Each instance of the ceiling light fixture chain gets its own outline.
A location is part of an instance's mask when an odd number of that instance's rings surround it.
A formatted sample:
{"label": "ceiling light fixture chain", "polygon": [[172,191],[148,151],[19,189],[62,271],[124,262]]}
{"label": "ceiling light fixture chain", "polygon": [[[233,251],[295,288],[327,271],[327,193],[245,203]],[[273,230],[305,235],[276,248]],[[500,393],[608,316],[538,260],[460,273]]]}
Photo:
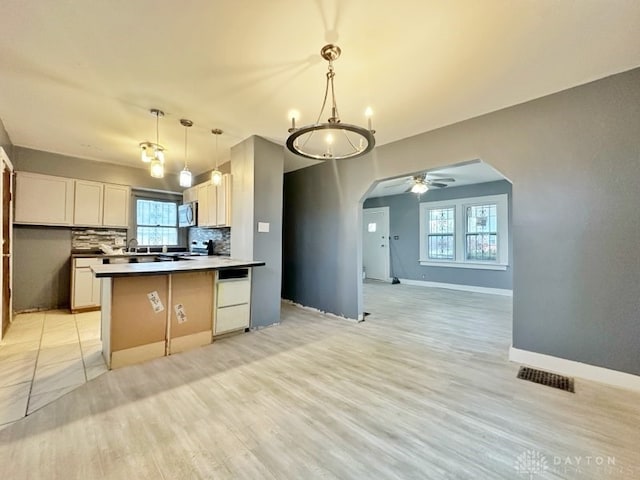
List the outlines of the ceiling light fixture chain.
{"label": "ceiling light fixture chain", "polygon": [[[375,146],[374,130],[371,126],[371,109],[367,108],[368,129],[354,125],[342,123],[339,114],[335,92],[335,71],[333,62],[341,56],[341,50],[337,45],[327,44],[321,50],[321,55],[328,63],[323,101],[317,120],[314,124],[296,128],[296,119],[297,113],[290,113],[291,126],[288,130],[290,134],[286,143],[288,150],[295,154],[308,158],[317,160],[354,158],[370,152]],[[320,123],[331,93],[331,113],[326,123]],[[316,133],[323,133],[324,135],[313,135]]]}

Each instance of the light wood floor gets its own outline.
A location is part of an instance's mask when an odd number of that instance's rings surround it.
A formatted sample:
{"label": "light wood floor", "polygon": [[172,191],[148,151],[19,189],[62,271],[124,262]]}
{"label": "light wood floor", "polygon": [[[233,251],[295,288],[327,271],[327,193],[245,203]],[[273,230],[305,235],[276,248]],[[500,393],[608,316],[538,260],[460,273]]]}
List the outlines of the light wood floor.
{"label": "light wood floor", "polygon": [[[6,479],[145,479],[239,478],[244,479],[479,479],[640,478],[640,395],[577,379],[575,395],[515,379],[518,366],[506,361],[511,334],[511,298],[390,284],[365,284],[365,307],[371,314],[364,323],[356,324],[285,305],[281,325],[219,341],[208,347],[107,373],[0,431],[0,470]],[[526,455],[546,461],[546,472],[515,467]]]}

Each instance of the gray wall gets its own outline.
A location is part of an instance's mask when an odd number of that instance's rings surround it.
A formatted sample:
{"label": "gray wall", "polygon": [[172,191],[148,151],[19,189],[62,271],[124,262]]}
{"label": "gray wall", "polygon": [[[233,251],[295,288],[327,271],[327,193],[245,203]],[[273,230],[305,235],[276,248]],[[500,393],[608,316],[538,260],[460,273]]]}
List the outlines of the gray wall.
{"label": "gray wall", "polygon": [[[367,199],[364,203],[364,208],[389,206],[390,228],[390,255],[392,276],[406,279],[504,289],[512,289],[512,278],[513,250],[511,222],[509,224],[509,266],[504,271],[422,266],[419,262],[420,235],[419,206],[421,202],[447,200],[501,194],[508,194],[509,215],[511,211],[511,184],[507,181],[497,181],[480,184],[429,190],[418,199],[416,195],[411,193]],[[393,239],[397,235],[399,240]]]}
{"label": "gray wall", "polygon": [[[70,280],[71,228],[63,228],[14,225],[14,274],[13,291],[14,311],[34,309],[69,308]],[[182,191],[178,184],[176,174],[162,179],[152,179],[147,170],[98,162],[15,146],[11,160],[15,170],[32,172],[65,177],[128,185],[136,187],[174,191]],[[157,193],[143,192],[144,197],[157,197]],[[181,232],[181,238],[186,246],[186,232]],[[132,192],[132,198],[141,193]]]}
{"label": "gray wall", "polygon": [[634,70],[377,148],[369,157],[340,162],[331,161],[285,175],[284,275],[282,296],[309,306],[354,318],[362,311],[361,256],[361,200],[374,181],[479,158],[495,167],[512,182],[513,284],[513,346],[522,349],[640,375],[640,257],[636,243],[640,233],[640,187],[640,68]]}
{"label": "gray wall", "polygon": [[20,311],[38,309],[68,308],[70,303],[70,269],[71,229],[54,227],[46,228],[26,226],[14,227],[13,258],[14,262],[13,281],[13,310]]}
{"label": "gray wall", "polygon": [[[283,155],[282,147],[257,136],[253,136],[231,148],[231,170],[233,177],[233,190],[231,244],[231,257],[264,261],[266,266],[253,268],[251,303],[251,327],[258,327],[280,322],[280,289],[282,278],[282,221]],[[270,223],[270,229],[268,233],[257,231],[258,222]]]}

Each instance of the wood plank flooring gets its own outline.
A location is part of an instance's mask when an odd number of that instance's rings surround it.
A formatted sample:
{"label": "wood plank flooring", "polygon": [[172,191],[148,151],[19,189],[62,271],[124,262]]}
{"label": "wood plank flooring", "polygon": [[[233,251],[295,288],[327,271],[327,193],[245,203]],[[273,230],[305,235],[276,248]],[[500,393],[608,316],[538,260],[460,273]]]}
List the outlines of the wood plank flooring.
{"label": "wood plank flooring", "polygon": [[356,324],[284,304],[281,325],[218,341],[210,346],[107,373],[0,431],[0,468],[5,479],[58,479],[128,478],[143,479],[412,479],[566,479],[640,478],[640,394],[577,379],[575,395],[517,379],[517,366],[506,361],[511,335],[511,298],[402,285],[366,283],[365,308],[371,314],[364,323]]}

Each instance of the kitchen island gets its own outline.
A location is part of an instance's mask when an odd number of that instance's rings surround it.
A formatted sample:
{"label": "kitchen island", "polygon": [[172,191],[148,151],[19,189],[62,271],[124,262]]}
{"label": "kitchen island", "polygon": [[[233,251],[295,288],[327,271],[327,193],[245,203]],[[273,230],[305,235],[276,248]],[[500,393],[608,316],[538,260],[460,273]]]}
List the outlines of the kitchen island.
{"label": "kitchen island", "polygon": [[253,267],[264,266],[265,262],[240,260],[221,257],[184,257],[176,256],[173,261],[92,265],[91,269],[96,277],[101,279],[101,326],[103,355],[109,368],[116,368],[175,353],[211,343],[215,337],[245,330],[250,324],[251,271]]}

